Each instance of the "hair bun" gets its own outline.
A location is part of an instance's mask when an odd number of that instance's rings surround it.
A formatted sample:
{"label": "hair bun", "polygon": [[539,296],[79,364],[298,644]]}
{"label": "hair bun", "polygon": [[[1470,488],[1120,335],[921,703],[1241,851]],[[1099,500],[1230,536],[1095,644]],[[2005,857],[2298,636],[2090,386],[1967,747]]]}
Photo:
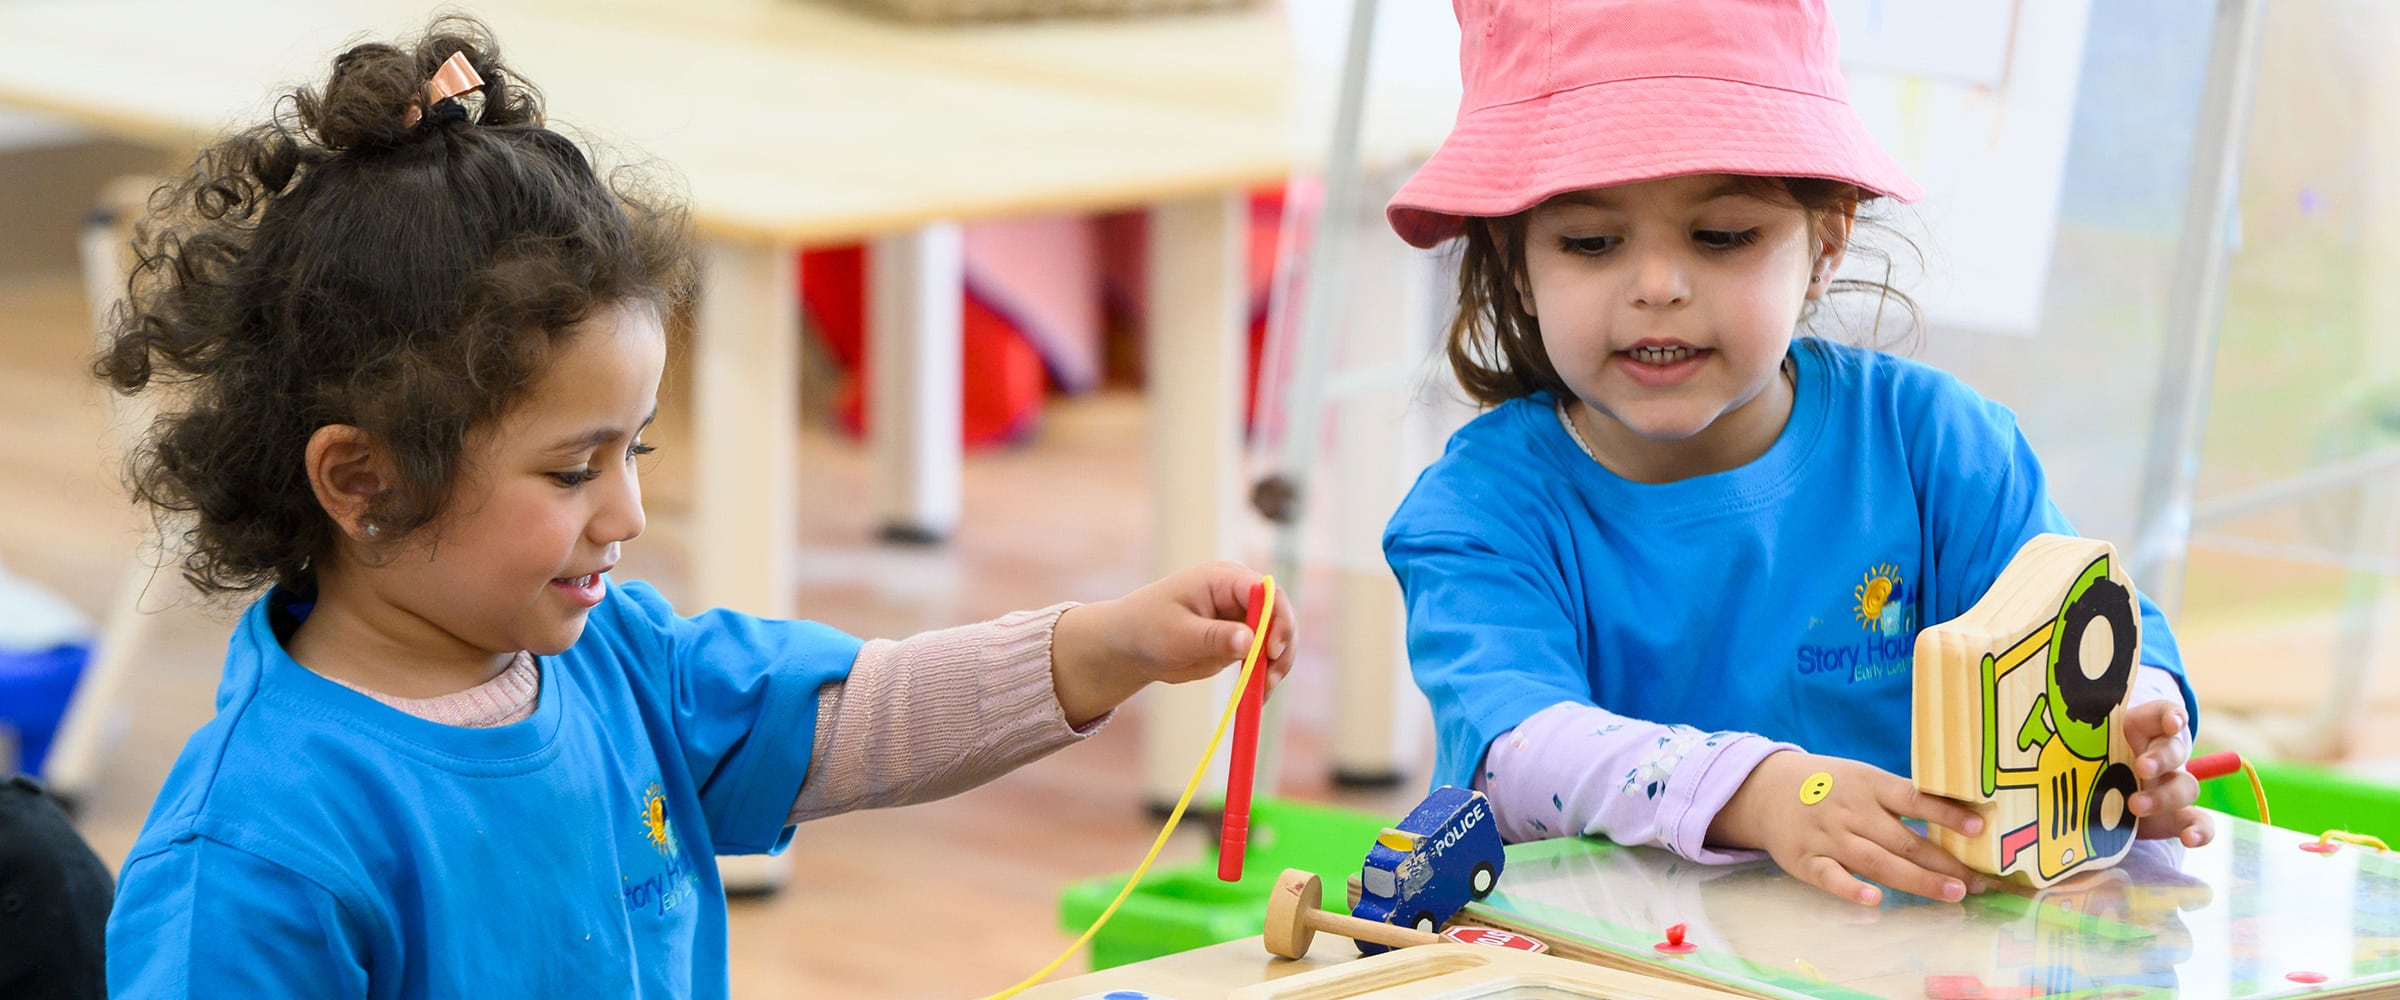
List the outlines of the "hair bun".
{"label": "hair bun", "polygon": [[[469,18],[454,16],[436,20],[411,51],[379,42],[356,45],[336,58],[332,75],[322,91],[304,90],[292,96],[299,126],[309,139],[330,152],[385,148],[404,143],[411,135],[436,133],[449,122],[471,121],[484,125],[542,124],[538,94],[512,77],[498,59],[497,47],[484,25]],[[481,105],[479,114],[469,114],[463,99],[442,102],[450,108],[421,108],[428,82],[447,59],[463,51],[485,85],[472,100]]]}
{"label": "hair bun", "polygon": [[327,150],[338,152],[396,144],[406,133],[405,114],[421,93],[425,78],[416,71],[417,60],[407,53],[387,44],[371,43],[353,47],[337,57],[331,79],[321,91],[307,90],[294,95],[298,120],[305,135]]}

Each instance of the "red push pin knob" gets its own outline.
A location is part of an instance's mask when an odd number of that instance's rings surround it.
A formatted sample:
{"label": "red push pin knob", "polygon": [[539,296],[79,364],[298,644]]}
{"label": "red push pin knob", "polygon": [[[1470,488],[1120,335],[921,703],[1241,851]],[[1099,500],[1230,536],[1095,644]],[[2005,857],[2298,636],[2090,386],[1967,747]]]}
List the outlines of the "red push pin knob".
{"label": "red push pin knob", "polygon": [[2189,759],[2184,769],[2197,780],[2207,780],[2231,774],[2241,769],[2243,763],[2238,754],[2232,751],[2221,751]]}
{"label": "red push pin knob", "polygon": [[2330,855],[2340,850],[2341,845],[2329,839],[2320,839],[2315,841],[2304,842],[2298,846],[2303,851],[2316,854]]}
{"label": "red push pin knob", "polygon": [[2311,985],[2324,983],[2329,978],[2326,974],[2312,971],[2298,971],[2287,974],[2286,979],[2298,983]]}
{"label": "red push pin knob", "polygon": [[1662,953],[1671,954],[1686,954],[1697,950],[1697,946],[1686,941],[1686,924],[1679,923],[1666,928],[1664,941],[1654,945],[1654,949]]}

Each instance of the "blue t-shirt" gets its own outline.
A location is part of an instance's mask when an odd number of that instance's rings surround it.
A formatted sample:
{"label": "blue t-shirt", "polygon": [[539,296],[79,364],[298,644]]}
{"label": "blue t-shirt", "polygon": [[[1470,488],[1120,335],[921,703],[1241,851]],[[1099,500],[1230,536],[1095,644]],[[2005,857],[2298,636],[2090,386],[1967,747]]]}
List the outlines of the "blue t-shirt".
{"label": "blue t-shirt", "polygon": [[[2042,468],[2009,411],[1934,368],[1871,351],[1804,337],[1793,344],[1797,388],[1790,418],[1768,452],[1736,469],[1664,484],[1632,483],[1589,459],[1563,428],[1546,393],[1502,404],[1460,429],[1402,502],[1383,535],[1385,554],[1405,593],[1411,669],[1433,706],[1439,742],[1435,783],[1466,785],[1491,741],[1552,704],[1578,702],[1647,721],[1749,732],[1908,775],[1914,641],[1919,628],[1953,619],[1978,601],[2024,542],[2043,532],[2073,533],[2047,495]],[[2198,718],[2173,637],[2153,603],[2142,597],[2142,661],[2176,674],[2191,719]]]}
{"label": "blue t-shirt", "polygon": [[232,637],[215,717],[188,741],[123,869],[107,941],[111,995],[191,997],[726,997],[726,913],[715,856],[778,850],[811,756],[819,686],[845,678],[862,642],[826,626],[717,611],[682,619],[647,584],[612,582],[577,644],[541,662],[538,704],[529,719],[490,729],[455,728],[410,716],[298,666],[277,639],[297,623],[285,595],[275,591],[252,604]]}

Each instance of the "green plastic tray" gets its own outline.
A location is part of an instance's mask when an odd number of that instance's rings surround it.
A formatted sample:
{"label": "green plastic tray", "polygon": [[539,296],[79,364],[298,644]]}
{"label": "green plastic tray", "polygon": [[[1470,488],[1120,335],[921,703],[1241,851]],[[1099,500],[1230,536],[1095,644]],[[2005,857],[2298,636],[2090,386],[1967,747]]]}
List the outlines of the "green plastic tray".
{"label": "green plastic tray", "polygon": [[[2325,768],[2291,763],[2251,761],[2258,772],[2270,809],[2273,825],[2314,836],[2335,829],[2375,836],[2389,843],[2400,844],[2400,789],[2368,781]],[[2236,773],[2202,783],[2198,804],[2247,819],[2258,820],[2256,801],[2247,779]]]}
{"label": "green plastic tray", "polygon": [[[1259,800],[1253,803],[1249,847],[1241,881],[1229,884],[1216,878],[1217,856],[1213,831],[1205,858],[1180,866],[1154,868],[1089,944],[1091,967],[1094,971],[1262,933],[1266,901],[1279,874],[1288,867],[1315,872],[1324,882],[1328,898],[1338,905],[1348,878],[1357,873],[1375,837],[1396,818],[1332,806],[1285,800]],[[1060,893],[1059,926],[1069,934],[1081,934],[1120,891],[1131,873],[1125,872],[1072,882]]]}

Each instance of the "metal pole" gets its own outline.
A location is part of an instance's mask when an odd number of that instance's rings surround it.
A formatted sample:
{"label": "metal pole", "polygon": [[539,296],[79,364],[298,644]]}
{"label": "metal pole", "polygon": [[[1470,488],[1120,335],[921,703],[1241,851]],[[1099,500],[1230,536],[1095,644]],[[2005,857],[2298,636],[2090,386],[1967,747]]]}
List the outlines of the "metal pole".
{"label": "metal pole", "polygon": [[1272,556],[1273,572],[1298,598],[1307,472],[1315,463],[1325,406],[1325,384],[1347,272],[1348,257],[1333,234],[1345,228],[1356,211],[1360,191],[1359,146],[1378,0],[1354,0],[1331,143],[1323,169],[1323,192],[1299,286],[1300,306],[1294,332],[1294,361],[1284,384],[1284,424],[1270,480],[1261,483],[1256,498],[1262,513],[1276,524]]}
{"label": "metal pole", "polygon": [[2194,156],[2181,241],[2170,287],[2160,383],[2137,502],[2131,560],[2148,596],[2171,616],[2179,603],[2192,517],[2193,491],[2222,312],[2230,227],[2236,212],[2240,165],[2256,81],[2264,0],[2219,0],[2211,35],[2209,69],[2194,138]]}

